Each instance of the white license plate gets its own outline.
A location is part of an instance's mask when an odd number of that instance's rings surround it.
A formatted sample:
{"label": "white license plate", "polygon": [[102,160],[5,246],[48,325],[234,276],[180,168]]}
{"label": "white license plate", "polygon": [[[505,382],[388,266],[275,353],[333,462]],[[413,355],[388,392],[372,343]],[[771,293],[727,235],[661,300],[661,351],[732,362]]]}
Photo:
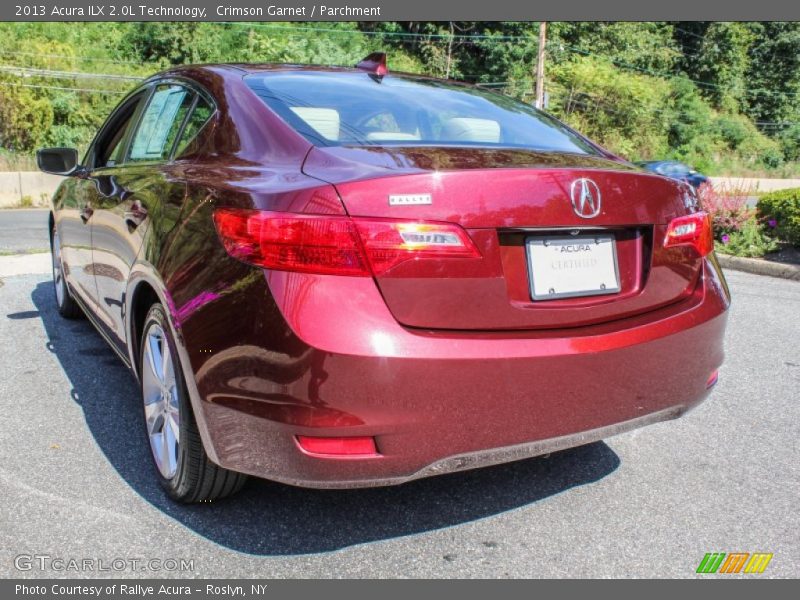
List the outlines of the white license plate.
{"label": "white license plate", "polygon": [[532,299],[543,300],[567,297],[586,296],[616,293],[620,291],[615,239],[613,235],[607,234],[531,237],[526,240]]}

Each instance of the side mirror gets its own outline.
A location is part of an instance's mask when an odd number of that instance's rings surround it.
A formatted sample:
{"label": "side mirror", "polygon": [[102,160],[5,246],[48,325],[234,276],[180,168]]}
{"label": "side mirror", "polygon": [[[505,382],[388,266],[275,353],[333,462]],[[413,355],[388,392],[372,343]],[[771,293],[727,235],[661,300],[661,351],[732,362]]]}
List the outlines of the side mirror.
{"label": "side mirror", "polygon": [[73,148],[45,148],[37,151],[36,155],[37,165],[41,171],[51,174],[63,176],[75,176],[81,174],[84,170],[78,163],[78,151]]}

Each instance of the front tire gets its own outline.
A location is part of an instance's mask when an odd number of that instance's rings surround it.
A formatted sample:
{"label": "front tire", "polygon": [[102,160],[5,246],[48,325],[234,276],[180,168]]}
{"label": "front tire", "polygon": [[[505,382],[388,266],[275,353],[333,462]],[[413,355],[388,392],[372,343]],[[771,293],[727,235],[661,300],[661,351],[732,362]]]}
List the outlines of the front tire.
{"label": "front tire", "polygon": [[187,503],[212,501],[236,493],[248,478],[244,475],[227,470],[211,462],[205,452],[193,413],[175,344],[164,308],[161,304],[156,303],[150,309],[145,320],[140,346],[140,368],[144,418],[152,456],[161,485],[174,500]]}
{"label": "front tire", "polygon": [[57,229],[54,225],[51,234],[51,253],[53,280],[57,310],[61,316],[67,319],[75,319],[81,316],[81,309],[73,298],[66,282],[64,267],[61,252],[60,238]]}

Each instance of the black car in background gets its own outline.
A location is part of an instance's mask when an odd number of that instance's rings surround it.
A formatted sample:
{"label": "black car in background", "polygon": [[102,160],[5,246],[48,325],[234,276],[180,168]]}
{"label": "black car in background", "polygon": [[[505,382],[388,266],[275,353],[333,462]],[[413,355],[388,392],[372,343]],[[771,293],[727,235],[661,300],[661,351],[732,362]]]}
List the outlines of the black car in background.
{"label": "black car in background", "polygon": [[670,178],[687,182],[696,188],[708,181],[707,177],[681,162],[668,160],[660,161],[646,161],[634,163],[647,170]]}

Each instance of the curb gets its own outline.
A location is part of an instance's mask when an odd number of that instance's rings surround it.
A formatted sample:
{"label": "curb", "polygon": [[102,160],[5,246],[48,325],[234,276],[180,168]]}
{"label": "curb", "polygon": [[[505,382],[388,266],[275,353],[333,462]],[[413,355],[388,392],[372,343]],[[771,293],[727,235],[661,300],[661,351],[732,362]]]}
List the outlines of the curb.
{"label": "curb", "polygon": [[770,262],[762,259],[758,259],[739,257],[718,253],[716,255],[720,265],[725,269],[741,271],[759,275],[763,275],[796,281],[800,281],[800,266],[790,264]]}

